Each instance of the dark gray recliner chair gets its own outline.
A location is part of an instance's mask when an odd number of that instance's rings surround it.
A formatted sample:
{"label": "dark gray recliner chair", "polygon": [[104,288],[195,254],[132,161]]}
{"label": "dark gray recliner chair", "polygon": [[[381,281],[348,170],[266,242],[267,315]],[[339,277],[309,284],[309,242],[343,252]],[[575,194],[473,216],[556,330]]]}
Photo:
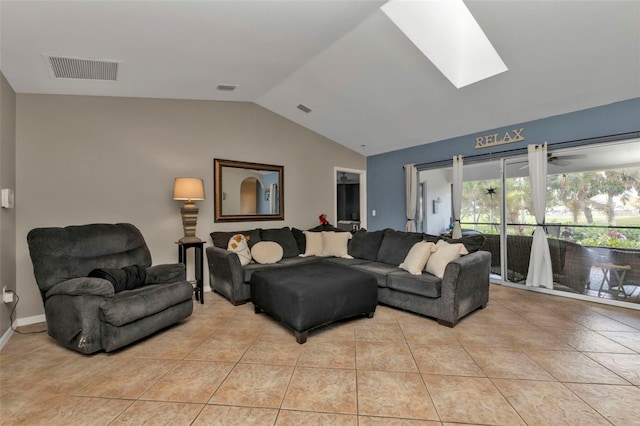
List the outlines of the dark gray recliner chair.
{"label": "dark gray recliner chair", "polygon": [[[186,279],[185,267],[181,264],[172,264],[151,266],[151,256],[141,232],[132,224],[92,224],[59,228],[37,228],[30,231],[27,238],[35,276],[44,304],[48,334],[65,347],[87,354],[102,350],[109,352],[127,345],[190,316],[193,309],[193,287]],[[113,284],[108,279],[87,277],[91,271],[98,268],[118,269],[135,265],[144,268],[145,276],[143,285],[116,293]]]}

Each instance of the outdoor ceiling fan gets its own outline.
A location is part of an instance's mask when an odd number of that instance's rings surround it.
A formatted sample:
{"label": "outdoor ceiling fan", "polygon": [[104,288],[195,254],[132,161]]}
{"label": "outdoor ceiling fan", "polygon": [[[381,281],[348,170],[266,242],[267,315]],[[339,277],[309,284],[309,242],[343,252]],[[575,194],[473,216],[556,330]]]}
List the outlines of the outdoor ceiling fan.
{"label": "outdoor ceiling fan", "polygon": [[583,159],[588,157],[584,154],[566,155],[560,155],[556,156],[551,153],[548,153],[547,158],[547,162],[554,165],[559,166],[566,166],[571,164],[573,162],[570,160]]}
{"label": "outdoor ceiling fan", "polygon": [[[572,160],[581,159],[587,158],[587,156],[583,154],[565,155],[555,155],[550,152],[547,155],[547,164],[555,166],[567,166],[571,164]],[[526,169],[529,167],[528,163],[520,167],[520,169]]]}

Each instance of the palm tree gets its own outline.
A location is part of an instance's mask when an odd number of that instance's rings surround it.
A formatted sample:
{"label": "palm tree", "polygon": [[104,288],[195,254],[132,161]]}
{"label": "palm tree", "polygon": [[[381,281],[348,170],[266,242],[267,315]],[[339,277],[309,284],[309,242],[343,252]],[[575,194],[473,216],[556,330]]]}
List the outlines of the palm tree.
{"label": "palm tree", "polygon": [[552,203],[566,207],[571,212],[573,224],[578,224],[579,213],[583,213],[588,224],[593,224],[593,218],[592,210],[595,203],[590,199],[599,193],[596,188],[597,174],[593,172],[581,172],[579,173],[573,173],[549,176],[548,181]]}
{"label": "palm tree", "polygon": [[[602,210],[606,214],[609,225],[616,226],[614,197],[620,197],[624,204],[630,200],[629,190],[640,187],[640,168],[628,168],[630,169],[600,171],[596,172],[583,172],[549,176],[548,182],[550,189],[551,198],[555,204],[567,207],[572,215],[573,223],[577,224],[579,215],[582,211],[588,224],[593,224],[593,210]],[[598,203],[592,199],[601,193],[606,195],[606,203]]]}
{"label": "palm tree", "polygon": [[611,170],[605,171],[597,174],[596,184],[595,186],[600,193],[606,194],[607,198],[603,209],[607,217],[608,223],[611,227],[616,225],[614,197],[620,196],[623,203],[626,203],[629,199],[628,191],[638,186],[638,179],[640,169],[634,168],[635,169]]}
{"label": "palm tree", "polygon": [[[498,210],[500,193],[498,180],[485,180],[483,181],[468,181],[463,183],[463,190],[461,208],[461,220],[464,222],[471,222],[475,224],[482,222],[492,222],[499,218]],[[493,195],[487,192],[489,188],[493,189]]]}

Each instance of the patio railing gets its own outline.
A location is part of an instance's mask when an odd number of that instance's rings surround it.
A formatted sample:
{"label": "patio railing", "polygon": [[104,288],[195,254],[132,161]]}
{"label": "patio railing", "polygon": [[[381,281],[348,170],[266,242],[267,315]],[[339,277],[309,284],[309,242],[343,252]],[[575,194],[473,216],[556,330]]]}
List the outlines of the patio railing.
{"label": "patio railing", "polygon": [[[599,297],[612,298],[640,304],[640,227],[630,226],[576,225],[554,223],[547,223],[546,228],[548,233],[554,281],[554,289],[579,293]],[[502,279],[514,283],[526,283],[530,253],[531,238],[536,225],[530,224],[510,223],[506,225],[507,233],[507,276]],[[492,252],[492,273],[501,276],[499,223],[476,223],[462,222],[462,228],[466,230],[472,229],[481,232],[487,236],[484,250]],[[622,288],[618,287],[622,278]]]}

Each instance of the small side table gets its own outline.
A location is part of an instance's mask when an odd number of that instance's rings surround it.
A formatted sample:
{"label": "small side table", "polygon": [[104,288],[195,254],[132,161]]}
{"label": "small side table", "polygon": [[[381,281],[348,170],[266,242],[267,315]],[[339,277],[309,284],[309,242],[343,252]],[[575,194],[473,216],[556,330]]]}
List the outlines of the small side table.
{"label": "small side table", "polygon": [[[594,266],[602,269],[603,277],[598,293],[598,297],[600,297],[602,293],[608,293],[618,297],[626,298],[628,295],[624,289],[624,280],[627,271],[632,268],[628,265],[619,265],[608,263],[595,263]],[[617,279],[617,285],[612,285],[610,280],[612,271],[614,273]],[[605,282],[607,285],[607,289],[603,289]]]}
{"label": "small side table", "polygon": [[187,251],[190,247],[195,249],[195,272],[196,286],[194,289],[196,300],[199,300],[202,304],[204,303],[203,288],[203,247],[205,243],[204,241],[200,241],[200,242],[178,243],[178,252],[179,262],[187,265]]}

